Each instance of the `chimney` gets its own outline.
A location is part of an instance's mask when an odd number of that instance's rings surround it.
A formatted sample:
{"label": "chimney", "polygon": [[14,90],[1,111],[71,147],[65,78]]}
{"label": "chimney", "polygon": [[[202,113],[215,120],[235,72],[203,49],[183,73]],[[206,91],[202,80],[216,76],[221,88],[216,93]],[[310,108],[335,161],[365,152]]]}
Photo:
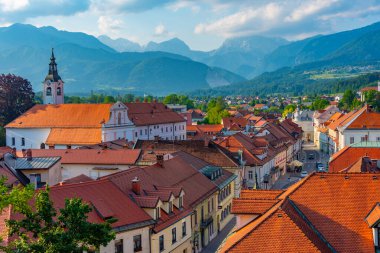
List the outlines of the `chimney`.
{"label": "chimney", "polygon": [[132,181],[132,190],[136,195],[140,195],[141,191],[141,185],[140,181],[138,177],[135,177]]}
{"label": "chimney", "polygon": [[32,159],[32,150],[31,149],[27,149],[26,152],[26,156],[28,161],[31,161]]}
{"label": "chimney", "polygon": [[17,157],[16,148],[12,148],[11,154],[15,159]]}
{"label": "chimney", "polygon": [[163,167],[164,163],[164,156],[160,154],[161,155],[156,155],[156,160],[157,164],[161,167]]}

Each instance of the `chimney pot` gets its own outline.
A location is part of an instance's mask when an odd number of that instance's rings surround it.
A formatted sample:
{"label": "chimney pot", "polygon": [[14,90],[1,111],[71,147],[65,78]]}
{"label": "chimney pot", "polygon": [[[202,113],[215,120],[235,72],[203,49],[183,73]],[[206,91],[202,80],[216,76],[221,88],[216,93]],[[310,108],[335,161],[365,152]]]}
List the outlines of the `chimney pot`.
{"label": "chimney pot", "polygon": [[156,160],[157,164],[161,167],[163,167],[164,163],[164,156],[161,154],[157,155],[156,156]]}
{"label": "chimney pot", "polygon": [[141,191],[141,185],[140,181],[138,177],[135,177],[132,181],[132,190],[136,195],[140,195]]}

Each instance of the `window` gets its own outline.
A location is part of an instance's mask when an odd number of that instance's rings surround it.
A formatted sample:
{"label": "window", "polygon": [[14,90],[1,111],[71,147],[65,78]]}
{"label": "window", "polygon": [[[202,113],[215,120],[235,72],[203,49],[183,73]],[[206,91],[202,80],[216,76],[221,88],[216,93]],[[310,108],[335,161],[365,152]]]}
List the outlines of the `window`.
{"label": "window", "polygon": [[45,146],[47,146],[43,143],[40,144],[40,149],[45,149]]}
{"label": "window", "polygon": [[140,129],[140,136],[142,136],[142,129]]}
{"label": "window", "polygon": [[161,235],[159,238],[159,249],[161,253],[164,249],[164,235]]}
{"label": "window", "polygon": [[25,146],[25,138],[22,137],[21,140],[21,146]]}
{"label": "window", "polygon": [[361,142],[363,142],[367,141],[367,135],[366,135],[362,137],[361,138]]}
{"label": "window", "polygon": [[115,243],[115,253],[123,253],[123,239],[119,239],[121,240],[116,240]]}
{"label": "window", "polygon": [[380,141],[380,137],[377,137],[376,140],[379,141]]}
{"label": "window", "polygon": [[147,135],[147,129],[145,129],[145,135]]}
{"label": "window", "polygon": [[214,200],[212,197],[211,202],[211,211],[215,210],[214,209]]}
{"label": "window", "polygon": [[172,213],[173,209],[173,205],[171,201],[169,203],[169,213]]}
{"label": "window", "polygon": [[46,96],[51,96],[51,87],[47,87],[46,92]]}
{"label": "window", "polygon": [[15,137],[12,137],[11,140],[11,141],[12,144],[10,145],[15,146]]}
{"label": "window", "polygon": [[182,225],[182,237],[185,237],[187,233],[186,230],[186,222],[183,222]]}
{"label": "window", "polygon": [[168,132],[168,127],[166,127],[166,132]]}
{"label": "window", "polygon": [[142,251],[141,235],[136,235],[133,237],[134,247],[134,252],[137,252]]}
{"label": "window", "polygon": [[118,125],[121,125],[121,112],[119,112],[118,115]]}
{"label": "window", "polygon": [[138,137],[138,133],[136,131],[135,133],[135,137],[137,138]]}
{"label": "window", "polygon": [[194,214],[194,221],[195,219],[194,223],[197,224],[198,224],[197,217],[198,219],[197,215],[197,211],[195,209]]}
{"label": "window", "polygon": [[211,208],[210,205],[211,207],[210,202],[209,200],[208,203],[207,210],[209,214],[211,212]]}
{"label": "window", "polygon": [[248,171],[248,177],[249,179],[253,179],[253,171]]}
{"label": "window", "polygon": [[159,219],[160,217],[160,207],[157,207],[156,210],[156,219]]}
{"label": "window", "polygon": [[176,243],[177,239],[176,241],[176,228],[173,228],[172,231],[172,244]]}
{"label": "window", "polygon": [[354,137],[350,137],[350,144],[353,144],[354,142]]}
{"label": "window", "polygon": [[59,86],[57,89],[57,95],[60,96],[61,94],[61,88]]}
{"label": "window", "polygon": [[179,198],[179,208],[182,208],[183,204],[183,198],[181,195]]}

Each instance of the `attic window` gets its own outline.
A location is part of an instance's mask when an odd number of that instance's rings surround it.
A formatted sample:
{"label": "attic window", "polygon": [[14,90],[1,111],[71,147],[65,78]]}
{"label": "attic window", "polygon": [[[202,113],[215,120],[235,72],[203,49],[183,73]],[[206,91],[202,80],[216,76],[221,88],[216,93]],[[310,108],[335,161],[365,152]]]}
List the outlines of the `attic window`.
{"label": "attic window", "polygon": [[169,201],[169,213],[172,213],[173,211],[173,205],[172,201]]}

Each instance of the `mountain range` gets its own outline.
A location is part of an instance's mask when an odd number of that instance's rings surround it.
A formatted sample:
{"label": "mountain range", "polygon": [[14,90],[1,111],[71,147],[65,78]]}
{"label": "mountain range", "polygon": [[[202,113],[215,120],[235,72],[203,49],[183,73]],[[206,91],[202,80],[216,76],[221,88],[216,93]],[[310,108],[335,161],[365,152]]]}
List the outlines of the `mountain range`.
{"label": "mountain range", "polygon": [[31,25],[15,24],[11,26],[0,28],[0,73],[14,73],[30,80],[35,90],[41,90],[41,83],[47,74],[51,48],[54,48],[60,74],[66,84],[65,89],[67,93],[88,94],[91,90],[118,93],[149,93],[157,95],[162,95],[173,92],[186,92],[195,89],[202,89],[225,85],[245,80],[243,77],[218,67],[210,67],[205,64],[194,61],[184,56],[163,52],[118,52],[114,49],[104,44],[94,37],[86,34],[61,31],[51,27],[44,27],[38,28]]}
{"label": "mountain range", "polygon": [[[41,83],[47,72],[51,48],[54,47],[60,74],[66,83],[66,92],[88,94],[91,90],[115,93],[147,93],[162,95],[174,92],[210,95],[287,93],[324,92],[331,91],[331,84],[336,80],[344,80],[357,77],[362,74],[380,71],[380,22],[362,28],[326,35],[320,35],[297,41],[291,42],[281,38],[264,37],[255,35],[228,39],[217,49],[207,52],[193,50],[180,39],[174,38],[160,43],[151,42],[144,46],[124,39],[112,39],[106,36],[95,37],[84,33],[61,31],[51,27],[38,28],[31,25],[19,24],[0,28],[0,73],[14,73],[30,80],[37,91],[41,89]],[[343,82],[341,87],[333,90],[339,90],[350,82]]]}

